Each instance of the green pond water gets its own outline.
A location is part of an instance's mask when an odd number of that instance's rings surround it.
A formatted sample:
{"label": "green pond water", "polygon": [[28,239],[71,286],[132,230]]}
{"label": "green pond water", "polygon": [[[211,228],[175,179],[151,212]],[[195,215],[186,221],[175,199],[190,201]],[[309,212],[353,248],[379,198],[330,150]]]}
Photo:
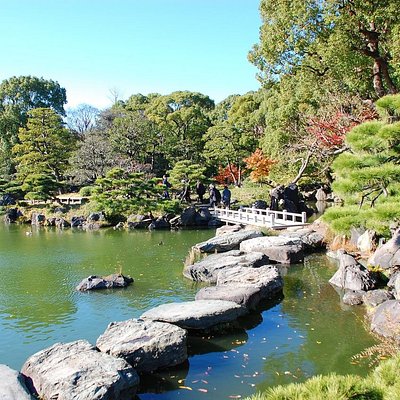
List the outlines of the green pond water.
{"label": "green pond water", "polygon": [[[70,230],[38,229],[27,235],[31,227],[0,224],[0,362],[18,370],[30,355],[55,343],[84,339],[94,343],[110,322],[139,317],[146,310],[167,302],[193,300],[196,292],[201,286],[182,277],[183,263],[191,246],[214,236],[214,230],[187,230],[172,232],[121,232],[110,229],[93,232]],[[363,326],[363,308],[343,306],[336,292],[327,282],[338,267],[323,254],[315,254],[306,258],[304,265],[294,265],[284,269],[284,297],[271,304],[267,304],[241,321],[242,329],[221,337],[191,338],[189,344],[190,358],[183,366],[142,378],[138,399],[219,399],[242,398],[273,385],[302,381],[313,375],[332,372],[365,375],[368,371],[367,364],[353,364],[351,357],[374,342]],[[128,289],[83,293],[77,292],[74,287],[84,278],[92,274],[109,274],[121,271],[136,280]]]}

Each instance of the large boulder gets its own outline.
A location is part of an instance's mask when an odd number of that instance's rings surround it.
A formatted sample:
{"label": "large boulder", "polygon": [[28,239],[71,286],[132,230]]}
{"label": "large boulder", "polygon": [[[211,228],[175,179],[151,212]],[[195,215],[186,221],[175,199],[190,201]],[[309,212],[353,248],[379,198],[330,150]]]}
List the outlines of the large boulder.
{"label": "large boulder", "polygon": [[342,300],[344,304],[351,305],[359,305],[363,303],[363,298],[366,292],[364,291],[346,290],[343,296]]}
{"label": "large boulder", "polygon": [[71,227],[74,228],[78,228],[84,226],[84,225],[86,222],[86,218],[82,216],[72,216],[71,221]]}
{"label": "large boulder", "polygon": [[379,267],[383,269],[390,269],[400,265],[400,229],[398,229],[387,243],[378,248],[370,258],[369,257],[368,263],[373,266]]}
{"label": "large boulder", "polygon": [[208,224],[212,219],[213,217],[210,212],[208,208],[209,207],[203,207],[199,208],[195,216],[195,225],[198,226],[208,226]]}
{"label": "large boulder", "polygon": [[343,289],[359,291],[360,290],[367,291],[375,288],[377,284],[377,280],[374,273],[371,272],[349,255],[342,252],[339,259],[339,268],[329,281],[333,285]]}
{"label": "large boulder", "polygon": [[217,286],[206,287],[201,289],[196,295],[196,300],[222,300],[233,301],[238,304],[246,307],[250,309],[255,308],[263,300],[272,298],[282,291],[283,283],[279,273],[275,267],[261,267],[253,270],[247,268],[236,267],[223,271],[219,275]]}
{"label": "large boulder", "polygon": [[11,208],[7,210],[4,217],[4,222],[8,224],[13,223],[15,223],[18,219],[18,218],[22,216],[22,212],[17,208]]}
{"label": "large boulder", "polygon": [[304,258],[303,245],[302,241],[298,237],[294,238],[279,236],[267,236],[265,237],[260,237],[251,239],[244,241],[240,244],[240,250],[246,252],[261,252],[269,257],[270,261],[285,264],[297,263],[302,262]]}
{"label": "large boulder", "polygon": [[236,266],[255,268],[268,264],[269,260],[264,254],[255,252],[251,253],[245,253],[238,250],[234,250],[224,253],[212,254],[194,264],[185,266],[183,272],[185,277],[194,281],[200,281],[214,283],[217,281],[218,273],[225,268],[230,268]]}
{"label": "large boulder", "polygon": [[205,287],[199,290],[195,296],[195,300],[218,300],[231,301],[236,303],[249,309],[254,309],[259,304],[262,299],[261,292],[260,288],[254,285],[235,285],[220,285],[216,286]]}
{"label": "large boulder", "polygon": [[58,343],[31,356],[24,364],[21,372],[31,380],[33,386],[40,398],[46,399],[69,400],[97,400],[132,399],[136,392],[136,388],[139,382],[139,378],[136,372],[125,360],[97,351],[95,347],[85,340],[80,340],[69,343]]}
{"label": "large boulder", "polygon": [[76,288],[76,290],[81,291],[87,291],[91,290],[104,289],[121,288],[127,286],[133,282],[133,278],[119,274],[113,274],[103,277],[93,275],[86,278],[81,281]]}
{"label": "large boulder", "polygon": [[357,247],[363,255],[369,255],[375,249],[376,245],[376,234],[374,231],[370,230],[366,230],[362,235],[360,235],[357,241]]}
{"label": "large boulder", "polygon": [[152,218],[144,215],[139,214],[137,215],[132,215],[128,217],[127,227],[130,229],[145,229],[149,227],[149,226],[152,222]]}
{"label": "large boulder", "polygon": [[200,243],[193,246],[202,252],[209,253],[220,252],[224,252],[236,249],[239,249],[240,243],[243,241],[254,238],[262,237],[263,235],[261,231],[249,230],[245,230],[236,232],[212,238],[205,242]]}
{"label": "large boulder", "polygon": [[216,229],[216,231],[215,236],[219,236],[232,233],[238,232],[244,230],[243,226],[239,225],[235,224],[237,225],[224,225]]}
{"label": "large boulder", "polygon": [[23,376],[19,372],[12,369],[6,365],[0,364],[0,400],[33,400],[33,398],[26,387]]}
{"label": "large boulder", "polygon": [[231,301],[211,300],[200,300],[177,303],[173,303],[163,304],[148,311],[141,315],[140,319],[167,322],[189,330],[207,330],[215,328],[218,329],[219,326],[235,322],[237,318],[247,313],[247,309]]}
{"label": "large boulder", "polygon": [[363,297],[364,304],[370,307],[376,307],[386,301],[394,299],[394,297],[392,293],[387,290],[381,289],[375,289],[377,290],[372,290],[365,293]]}
{"label": "large boulder", "polygon": [[196,225],[196,220],[197,212],[195,208],[196,207],[189,207],[184,210],[180,216],[179,221],[179,225],[182,226],[192,226]]}
{"label": "large boulder", "polygon": [[304,251],[308,252],[312,252],[321,249],[325,247],[324,234],[309,228],[303,228],[297,229],[292,231],[288,229],[287,231],[283,232],[278,236],[282,237],[287,238],[294,240],[299,240],[302,242]]}
{"label": "large boulder", "polygon": [[389,300],[379,305],[375,310],[371,320],[371,330],[376,333],[382,336],[392,338],[400,342],[400,300]]}
{"label": "large boulder", "polygon": [[31,224],[37,226],[42,226],[45,224],[46,218],[44,214],[40,213],[32,213],[31,216]]}
{"label": "large boulder", "polygon": [[262,298],[271,298],[282,291],[283,285],[283,280],[277,268],[273,266],[264,266],[254,269],[250,268],[236,267],[224,270],[219,273],[217,282],[217,286],[222,285],[229,285],[233,286],[240,285],[252,285],[259,288],[261,292],[260,294]]}
{"label": "large boulder", "polygon": [[187,336],[187,332],[183,329],[171,324],[159,322],[132,319],[126,321],[110,323],[105,332],[97,339],[96,346],[101,351],[114,356],[123,358],[138,371],[144,371],[148,372],[177,365],[183,362],[187,359],[187,348],[186,344]]}
{"label": "large boulder", "polygon": [[152,221],[148,227],[148,229],[153,230],[166,229],[170,229],[171,227],[171,225],[169,221],[163,217],[160,217]]}

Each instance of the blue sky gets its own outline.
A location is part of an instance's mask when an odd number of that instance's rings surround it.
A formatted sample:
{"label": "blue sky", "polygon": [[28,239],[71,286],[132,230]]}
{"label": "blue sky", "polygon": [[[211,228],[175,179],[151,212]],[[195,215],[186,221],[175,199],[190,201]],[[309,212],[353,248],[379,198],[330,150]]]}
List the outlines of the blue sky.
{"label": "blue sky", "polygon": [[198,91],[209,96],[217,102],[234,93],[242,94],[260,88],[255,76],[258,70],[247,61],[247,53],[258,40],[260,21],[258,9],[259,0],[0,0],[0,51],[2,55],[0,66],[0,81],[12,76],[30,75],[56,80],[67,90],[68,108],[84,102],[102,108],[110,105],[112,96],[110,91],[118,92],[122,100],[136,93],[146,94],[156,92],[165,94],[178,90]]}

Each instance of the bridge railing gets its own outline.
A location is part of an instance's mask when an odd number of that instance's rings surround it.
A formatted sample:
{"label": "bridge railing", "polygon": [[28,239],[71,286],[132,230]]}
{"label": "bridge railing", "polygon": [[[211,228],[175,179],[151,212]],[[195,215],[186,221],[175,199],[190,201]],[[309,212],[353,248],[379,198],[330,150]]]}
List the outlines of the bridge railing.
{"label": "bridge railing", "polygon": [[307,217],[305,212],[299,213],[290,213],[285,210],[281,211],[277,211],[268,209],[260,209],[244,207],[238,210],[234,210],[222,208],[218,208],[214,207],[214,215],[218,218],[234,222],[251,224],[252,223],[260,225],[273,227],[277,225],[299,225],[306,224]]}

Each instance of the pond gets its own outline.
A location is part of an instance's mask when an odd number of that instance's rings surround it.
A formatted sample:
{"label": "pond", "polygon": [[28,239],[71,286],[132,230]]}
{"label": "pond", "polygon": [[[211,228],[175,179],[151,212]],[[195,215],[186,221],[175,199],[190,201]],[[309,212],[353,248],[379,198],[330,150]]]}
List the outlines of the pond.
{"label": "pond", "polygon": [[[214,230],[148,231],[116,231],[112,229],[90,232],[69,229],[63,230],[44,228],[31,230],[30,226],[0,225],[0,362],[18,370],[30,355],[55,343],[84,339],[94,343],[110,322],[139,317],[144,311],[167,302],[192,300],[201,286],[182,277],[183,262],[191,246],[214,236]],[[179,367],[143,378],[138,398],[143,400],[154,399],[219,399],[242,398],[273,385],[302,381],[313,375],[332,372],[365,375],[368,371],[367,365],[352,363],[351,357],[375,342],[363,327],[363,308],[344,306],[328,281],[338,267],[322,253],[308,256],[303,264],[283,268],[284,280],[284,297],[271,304],[265,304],[258,310],[240,321],[243,329],[220,337],[195,337],[190,340],[190,356],[188,362]],[[75,286],[84,278],[92,274],[104,275],[120,271],[135,278],[135,282],[127,289],[85,293],[76,292]]]}

